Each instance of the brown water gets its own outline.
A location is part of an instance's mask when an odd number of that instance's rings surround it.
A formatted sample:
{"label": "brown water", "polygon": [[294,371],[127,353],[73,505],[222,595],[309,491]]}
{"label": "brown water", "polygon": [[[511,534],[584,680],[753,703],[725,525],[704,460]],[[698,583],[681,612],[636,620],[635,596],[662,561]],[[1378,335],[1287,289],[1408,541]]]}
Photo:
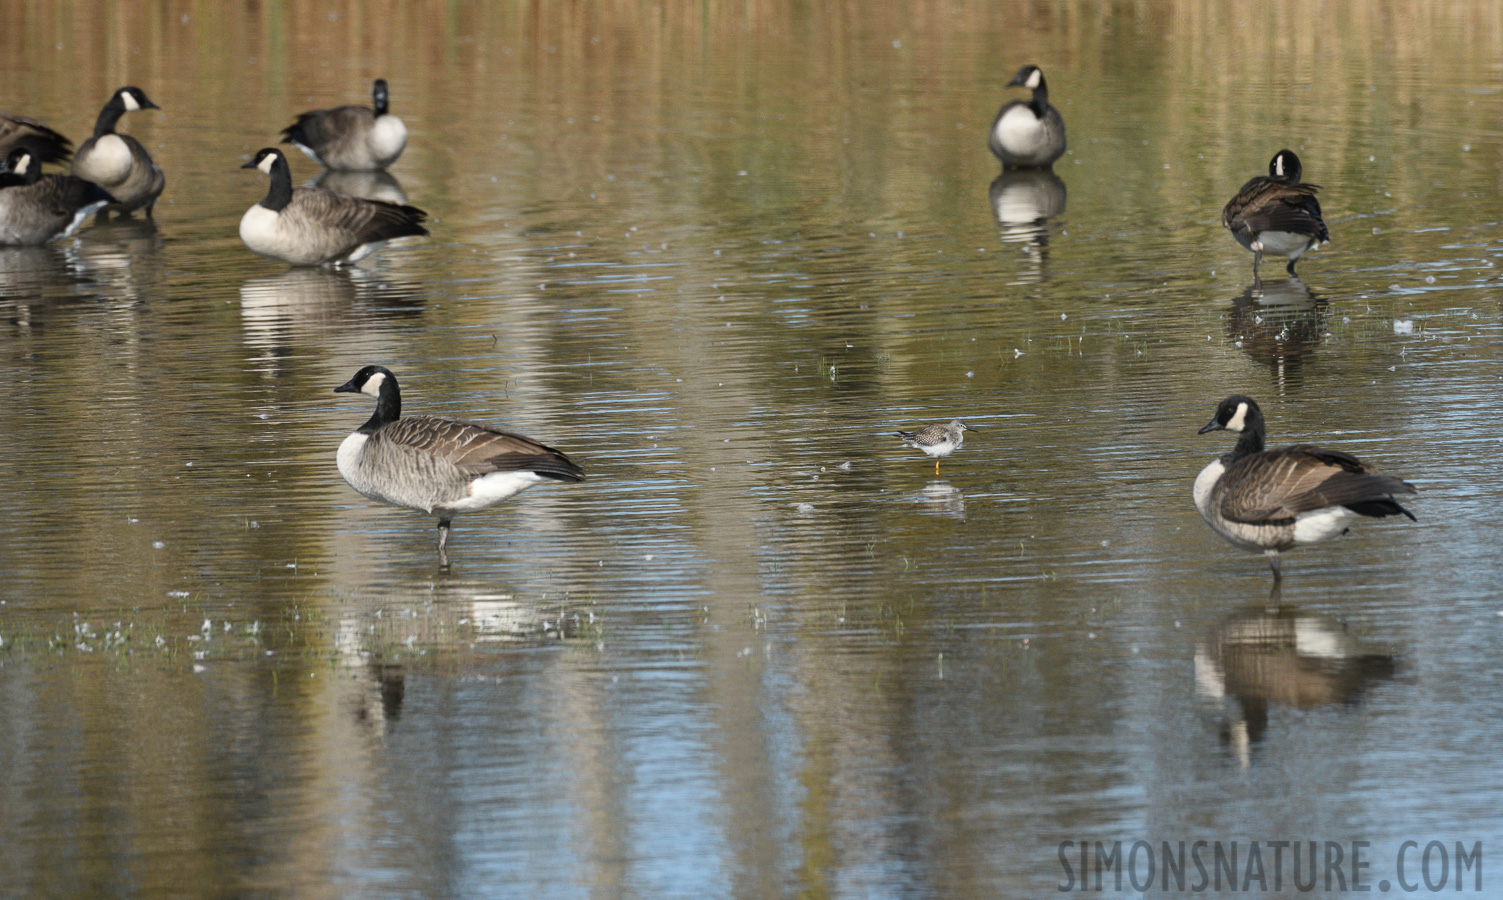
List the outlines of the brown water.
{"label": "brown water", "polygon": [[[1372,842],[1367,883],[1392,877],[1401,843],[1502,838],[1497,397],[1503,377],[1499,189],[1503,182],[1503,13],[1488,3],[1280,3],[803,5],[117,4],[110,10],[22,1],[0,11],[0,108],[39,116],[80,142],[113,88],[137,83],[164,109],[126,116],[168,175],[155,223],[92,225],[58,247],[0,251],[0,567],[0,891],[18,896],[183,895],[642,897],[1000,897],[1058,893],[1060,841]],[[363,100],[381,75],[412,138],[391,176],[432,218],[432,238],[391,247],[349,272],[293,271],[246,252],[235,228],[266,182],[236,168],[303,109]],[[1348,537],[1286,556],[1282,609],[1268,613],[1268,566],[1210,533],[1189,501],[1194,474],[1231,441],[1195,432],[1233,391],[1261,400],[1275,444],[1319,439],[1415,483],[1418,523],[1365,521]],[[367,398],[330,392],[368,361],[396,371],[408,410],[497,422],[561,447],[589,471],[585,484],[540,486],[494,510],[456,519],[450,572],[437,568],[431,519],[366,503],[338,478],[334,448],[370,414]],[[1300,152],[1335,241],[1251,292],[1251,259],[1219,225],[1219,207],[1283,145]],[[985,133],[1021,63],[1041,63],[1072,141],[1055,179],[998,180]],[[891,432],[956,417],[979,427],[940,472]]]}

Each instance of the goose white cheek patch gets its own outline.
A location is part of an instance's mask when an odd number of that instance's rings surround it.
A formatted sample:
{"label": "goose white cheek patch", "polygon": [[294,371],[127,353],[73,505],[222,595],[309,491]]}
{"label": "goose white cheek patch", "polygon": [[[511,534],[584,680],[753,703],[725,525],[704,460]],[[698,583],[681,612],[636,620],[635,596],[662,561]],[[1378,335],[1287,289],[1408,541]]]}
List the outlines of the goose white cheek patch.
{"label": "goose white cheek patch", "polygon": [[138,102],[132,94],[128,92],[122,95],[123,105],[127,111],[137,111],[141,108]]}
{"label": "goose white cheek patch", "polygon": [[1030,89],[1037,89],[1041,79],[1041,75],[1040,71],[1036,70],[1030,74],[1030,75],[1026,82],[1026,86]]}
{"label": "goose white cheek patch", "polygon": [[378,372],[370,377],[361,389],[362,393],[373,396],[379,396],[381,386],[384,382],[385,378],[384,374]]}
{"label": "goose white cheek patch", "polygon": [[1248,410],[1247,403],[1239,403],[1237,410],[1233,417],[1228,421],[1225,427],[1228,431],[1239,432],[1244,431],[1245,425],[1245,418]]}
{"label": "goose white cheek patch", "polygon": [[275,155],[269,154],[257,164],[257,168],[265,174],[270,174],[276,159]]}

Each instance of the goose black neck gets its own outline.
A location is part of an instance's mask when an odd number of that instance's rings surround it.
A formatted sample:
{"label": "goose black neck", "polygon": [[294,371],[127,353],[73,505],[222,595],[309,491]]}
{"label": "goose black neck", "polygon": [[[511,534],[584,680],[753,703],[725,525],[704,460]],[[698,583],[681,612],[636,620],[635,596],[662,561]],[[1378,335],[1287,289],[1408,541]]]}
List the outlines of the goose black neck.
{"label": "goose black neck", "polygon": [[42,178],[41,166],[33,155],[23,173],[8,171],[0,175],[0,187],[26,186],[36,184]]}
{"label": "goose black neck", "polygon": [[[278,157],[274,162],[269,173],[270,181],[267,197],[259,205],[278,213],[292,201],[293,191],[289,166],[284,157]],[[396,389],[393,382],[392,389]]]}
{"label": "goose black neck", "polygon": [[1231,455],[1233,461],[1262,452],[1265,445],[1265,424],[1261,412],[1255,409],[1248,409],[1243,430]]}
{"label": "goose black neck", "polygon": [[383,381],[378,395],[375,411],[369,420],[358,429],[359,433],[370,434],[387,424],[400,419],[401,407],[400,391],[396,379],[388,375]]}
{"label": "goose black neck", "polygon": [[105,105],[97,118],[93,136],[97,138],[113,133],[119,120],[127,110],[113,100]]}
{"label": "goose black neck", "polygon": [[1041,74],[1038,87],[1032,90],[1032,99],[1030,105],[1037,116],[1042,120],[1048,107],[1048,91],[1047,84]]}
{"label": "goose black neck", "polygon": [[389,91],[385,80],[378,80],[374,85],[372,94],[374,115],[378,117],[388,113]]}

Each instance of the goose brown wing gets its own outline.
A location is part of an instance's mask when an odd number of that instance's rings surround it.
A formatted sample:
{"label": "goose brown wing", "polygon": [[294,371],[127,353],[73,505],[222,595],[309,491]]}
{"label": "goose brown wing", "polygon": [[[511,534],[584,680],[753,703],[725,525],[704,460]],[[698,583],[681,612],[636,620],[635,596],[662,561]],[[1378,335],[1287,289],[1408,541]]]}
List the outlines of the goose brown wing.
{"label": "goose brown wing", "polygon": [[428,416],[402,417],[380,429],[370,439],[393,442],[434,455],[454,465],[467,475],[476,476],[501,471],[531,471],[539,475],[567,481],[581,481],[584,471],[560,452],[529,438],[478,423]]}
{"label": "goose brown wing", "polygon": [[1326,243],[1330,240],[1316,195],[1321,190],[1320,186],[1311,184],[1291,184],[1264,177],[1251,179],[1223,209],[1223,225],[1229,229],[1253,235],[1266,231],[1280,231],[1298,234],[1311,234]]}
{"label": "goose brown wing", "polygon": [[293,199],[283,214],[295,222],[304,222],[310,230],[338,236],[352,249],[358,245],[405,236],[419,236],[429,234],[421,224],[426,218],[426,212],[415,207],[357,198],[318,188],[299,188],[294,191]]}
{"label": "goose brown wing", "polygon": [[1396,477],[1378,473],[1352,455],[1311,445],[1294,445],[1287,448],[1250,455],[1239,460],[1223,477],[1222,513],[1230,520],[1253,523],[1291,519],[1300,513],[1328,507],[1390,502],[1394,494],[1414,492],[1414,488]]}
{"label": "goose brown wing", "polygon": [[35,119],[19,115],[0,113],[0,157],[18,145],[24,145],[32,152],[38,162],[67,162],[71,154],[71,142],[64,136]]}
{"label": "goose brown wing", "polygon": [[324,110],[317,110],[300,113],[293,124],[283,129],[284,142],[297,142],[315,149],[337,142],[345,135],[362,134],[370,128],[374,121],[374,112],[366,107],[350,105]]}
{"label": "goose brown wing", "polygon": [[70,218],[80,209],[94,202],[114,202],[115,198],[108,192],[91,182],[73,176],[52,174],[43,177],[38,183],[39,196],[46,204],[51,213],[66,220]]}

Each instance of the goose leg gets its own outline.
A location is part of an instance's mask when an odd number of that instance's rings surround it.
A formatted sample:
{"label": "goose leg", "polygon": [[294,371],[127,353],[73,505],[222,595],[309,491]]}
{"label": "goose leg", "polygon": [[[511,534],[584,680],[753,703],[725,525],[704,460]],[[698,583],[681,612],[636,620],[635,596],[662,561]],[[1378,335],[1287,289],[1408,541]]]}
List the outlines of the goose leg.
{"label": "goose leg", "polygon": [[1270,549],[1265,552],[1271,566],[1274,578],[1275,587],[1281,582],[1280,560],[1280,555],[1278,550],[1274,549]]}
{"label": "goose leg", "polygon": [[438,525],[439,534],[438,547],[439,558],[441,567],[448,568],[449,564],[446,547],[450,532],[451,523],[451,519],[445,518],[439,520]]}
{"label": "goose leg", "polygon": [[1261,260],[1262,252],[1261,250],[1254,250],[1255,254],[1253,272],[1255,281],[1259,280],[1259,265]]}
{"label": "goose leg", "polygon": [[1286,266],[1286,272],[1293,277],[1296,274],[1295,267],[1298,257],[1291,257]]}
{"label": "goose leg", "polygon": [[1267,611],[1270,613],[1276,613],[1279,609],[1281,605],[1281,581],[1276,579],[1272,584],[1267,603]]}

